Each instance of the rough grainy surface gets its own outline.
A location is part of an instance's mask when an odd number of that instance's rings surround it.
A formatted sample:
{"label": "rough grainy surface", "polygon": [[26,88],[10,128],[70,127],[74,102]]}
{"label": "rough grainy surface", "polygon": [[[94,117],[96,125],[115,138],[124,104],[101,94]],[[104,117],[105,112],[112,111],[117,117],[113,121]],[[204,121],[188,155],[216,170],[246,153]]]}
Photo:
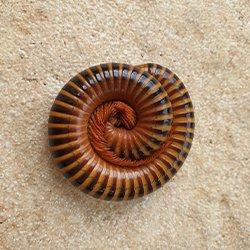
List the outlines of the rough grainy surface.
{"label": "rough grainy surface", "polygon": [[[0,119],[1,123],[0,136],[0,185],[1,189],[0,206],[0,248],[5,249],[169,249],[249,249],[249,151],[249,76],[249,28],[248,23],[250,10],[247,1],[242,0],[214,1],[151,1],[141,0],[117,1],[17,0],[0,0]],[[144,198],[126,203],[115,203],[101,202],[85,195],[69,184],[56,169],[48,152],[47,139],[47,122],[49,110],[56,95],[62,86],[74,75],[88,66],[111,61],[134,64],[153,62],[169,67],[183,80],[189,90],[195,107],[196,117],[196,130],[194,142],[189,156],[184,165],[175,178],[158,191]]]}

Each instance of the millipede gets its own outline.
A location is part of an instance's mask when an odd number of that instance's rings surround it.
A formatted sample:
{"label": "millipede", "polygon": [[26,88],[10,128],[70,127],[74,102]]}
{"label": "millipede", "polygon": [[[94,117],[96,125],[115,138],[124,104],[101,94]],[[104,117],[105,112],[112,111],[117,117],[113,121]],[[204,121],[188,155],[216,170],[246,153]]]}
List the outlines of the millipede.
{"label": "millipede", "polygon": [[91,67],[81,72],[74,77],[61,89],[54,102],[50,111],[48,125],[49,147],[54,159],[63,175],[75,186],[84,192],[96,198],[115,201],[129,200],[149,194],[162,186],[175,175],[182,165],[190,150],[194,134],[194,115],[193,106],[188,92],[182,81],[169,69],[160,65],[151,63],[135,66],[119,63],[108,63]]}

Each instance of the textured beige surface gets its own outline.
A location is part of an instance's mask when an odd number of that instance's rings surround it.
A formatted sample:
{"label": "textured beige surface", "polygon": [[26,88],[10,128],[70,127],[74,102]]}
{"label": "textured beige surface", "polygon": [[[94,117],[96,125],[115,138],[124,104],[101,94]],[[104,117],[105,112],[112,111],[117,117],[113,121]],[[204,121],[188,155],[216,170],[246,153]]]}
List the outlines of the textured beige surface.
{"label": "textured beige surface", "polygon": [[[248,72],[249,64],[249,7],[246,0],[210,1],[148,1],[144,0],[114,1],[62,1],[0,0],[0,7],[0,153],[0,234],[0,248],[5,249],[182,249],[249,249],[249,144],[249,76]],[[196,130],[194,142],[189,156],[184,165],[175,178],[158,191],[142,199],[126,203],[114,203],[100,202],[85,195],[70,185],[56,169],[49,155],[47,145],[47,125],[48,113],[54,98],[62,86],[71,77],[88,66],[111,61],[135,64],[153,62],[169,67],[183,80],[189,90],[195,107],[196,117]]]}

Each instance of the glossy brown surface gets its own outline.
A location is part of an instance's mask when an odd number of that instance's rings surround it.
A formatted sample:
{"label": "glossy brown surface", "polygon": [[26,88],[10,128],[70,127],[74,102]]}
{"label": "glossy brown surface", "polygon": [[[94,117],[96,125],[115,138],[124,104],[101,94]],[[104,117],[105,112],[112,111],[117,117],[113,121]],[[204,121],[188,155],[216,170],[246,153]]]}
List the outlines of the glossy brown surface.
{"label": "glossy brown surface", "polygon": [[192,104],[188,93],[185,87],[178,77],[168,69],[156,64],[148,64],[136,66],[112,63],[92,67],[83,71],[70,80],[59,93],[51,109],[49,120],[49,137],[50,149],[62,173],[76,186],[85,192],[95,197],[108,200],[126,200],[145,195],[159,188],[175,175],[185,160],[191,146],[194,129],[194,116]]}

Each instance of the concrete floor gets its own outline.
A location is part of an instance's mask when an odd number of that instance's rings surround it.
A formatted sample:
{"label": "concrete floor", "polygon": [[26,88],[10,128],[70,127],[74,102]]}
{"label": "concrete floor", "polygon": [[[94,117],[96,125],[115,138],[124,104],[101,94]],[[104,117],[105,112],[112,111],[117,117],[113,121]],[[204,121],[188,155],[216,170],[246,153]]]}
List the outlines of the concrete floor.
{"label": "concrete floor", "polygon": [[[138,0],[118,1],[16,0],[0,0],[0,119],[1,123],[0,136],[0,249],[249,249],[249,231],[250,227],[249,206],[249,112],[249,53],[249,2],[244,0],[232,1],[197,1],[156,1]],[[49,110],[56,95],[63,85],[74,75],[88,66],[110,61],[134,64],[153,62],[169,67],[183,80],[189,91],[195,107],[196,121],[195,139],[190,153],[184,165],[175,178],[158,191],[144,198],[126,203],[114,203],[100,202],[82,193],[69,184],[56,169],[48,152],[47,141],[47,122]]]}

